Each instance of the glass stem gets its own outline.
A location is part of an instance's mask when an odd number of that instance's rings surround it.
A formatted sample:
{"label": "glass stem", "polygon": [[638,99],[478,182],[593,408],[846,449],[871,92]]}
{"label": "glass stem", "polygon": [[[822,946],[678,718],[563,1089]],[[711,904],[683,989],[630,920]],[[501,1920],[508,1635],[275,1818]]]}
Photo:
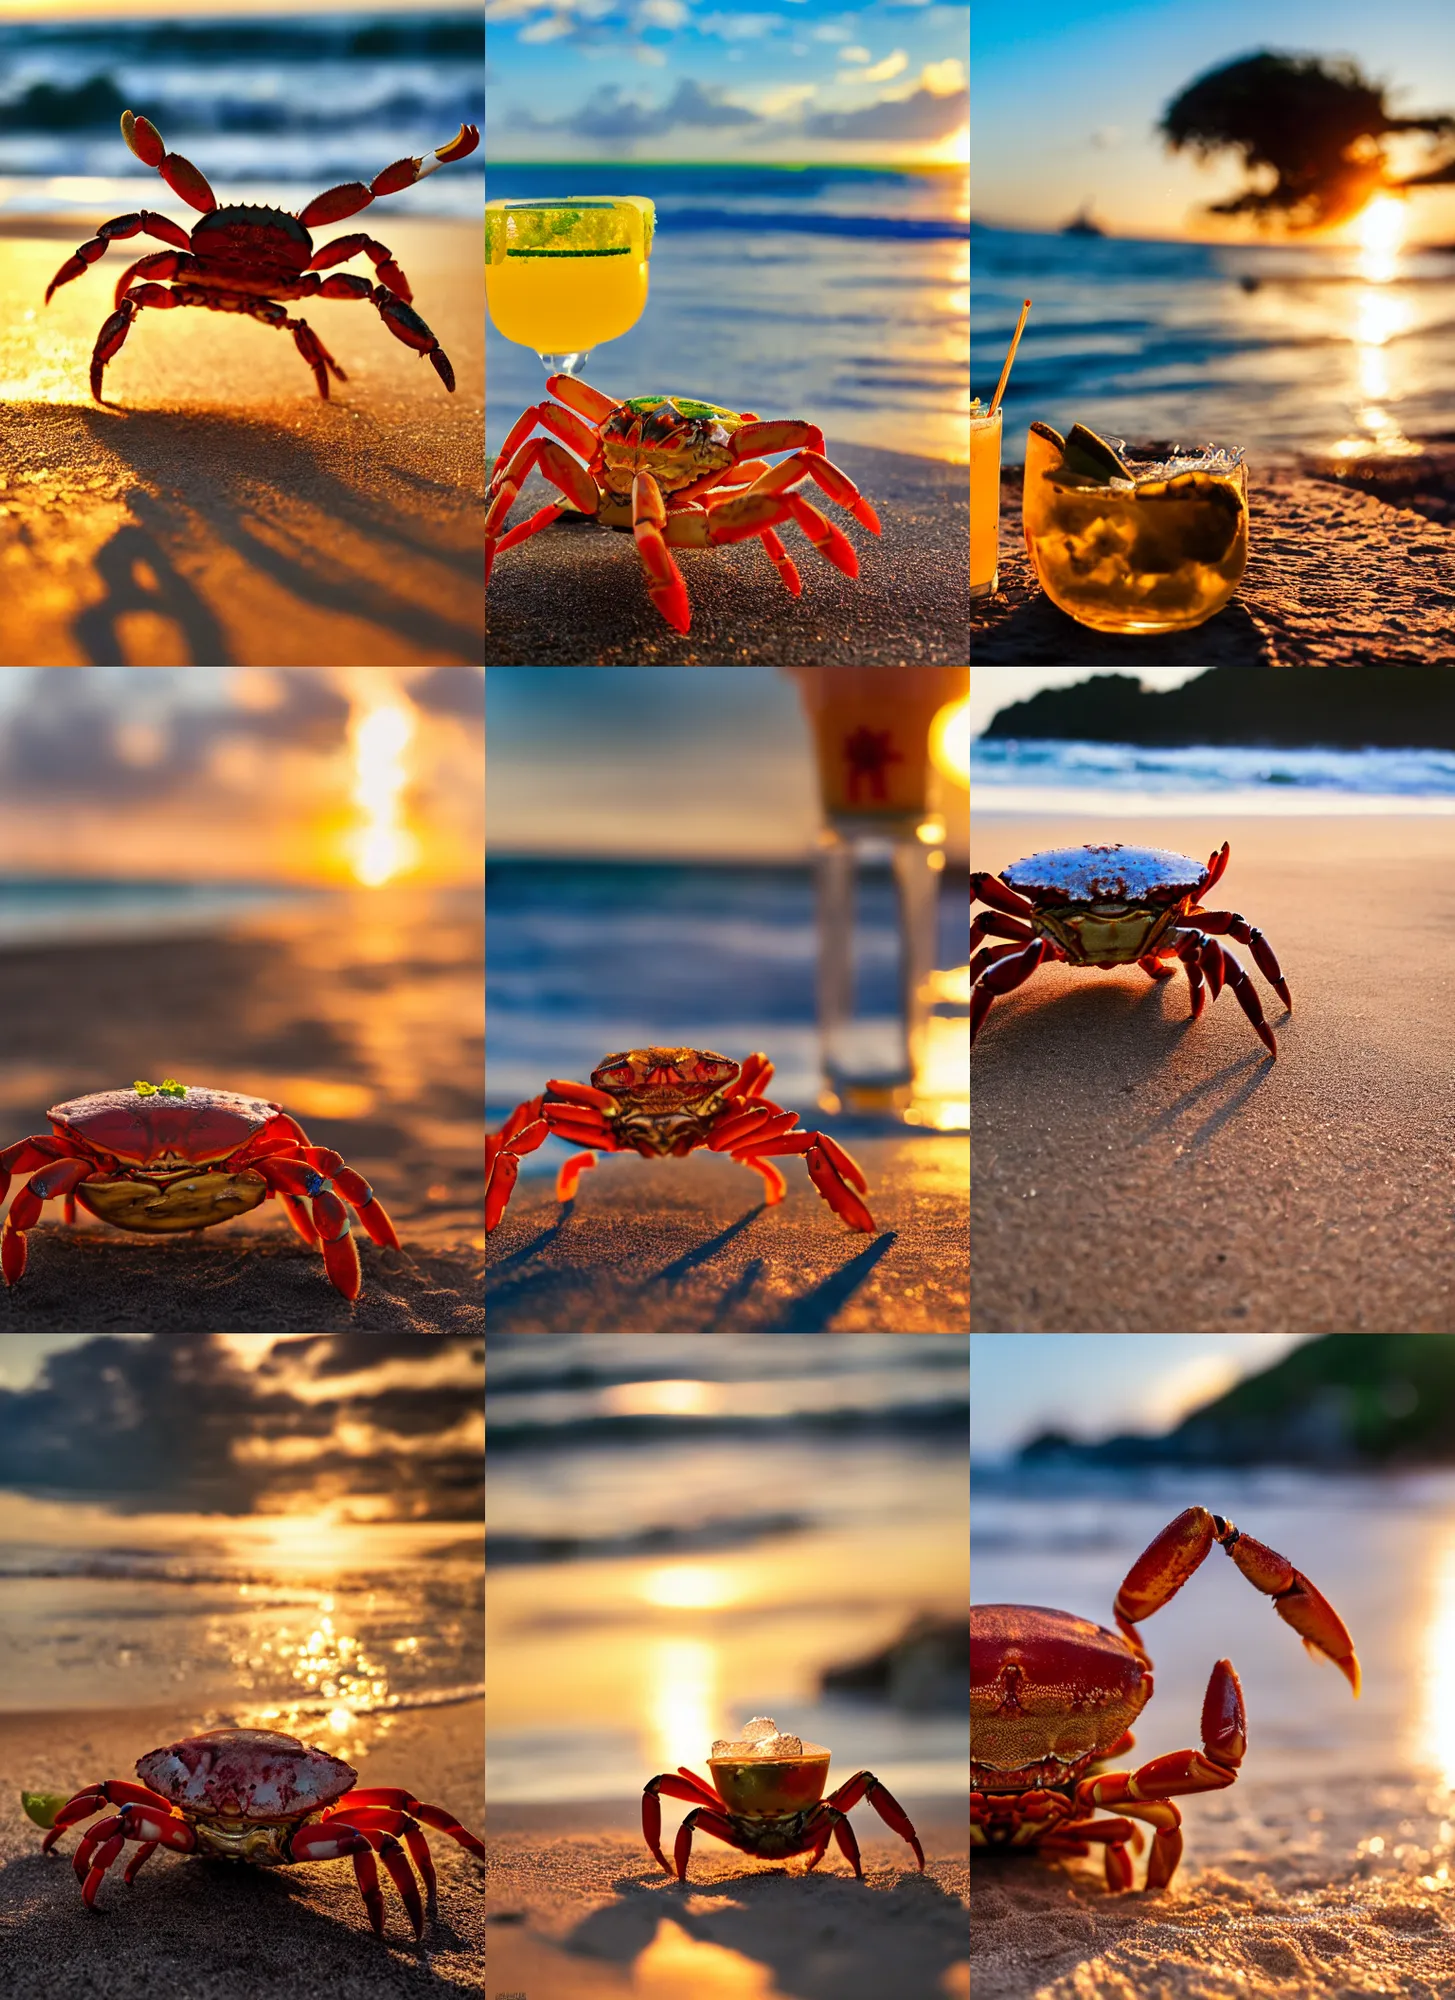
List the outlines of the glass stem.
{"label": "glass stem", "polygon": [[589,350],[555,354],[540,353],[539,357],[548,374],[578,375],[589,357]]}

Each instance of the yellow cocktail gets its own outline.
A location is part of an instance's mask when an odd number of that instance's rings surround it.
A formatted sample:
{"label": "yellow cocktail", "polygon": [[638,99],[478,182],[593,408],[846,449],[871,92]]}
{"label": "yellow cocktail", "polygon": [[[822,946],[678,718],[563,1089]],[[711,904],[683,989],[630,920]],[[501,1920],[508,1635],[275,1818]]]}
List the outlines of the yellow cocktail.
{"label": "yellow cocktail", "polygon": [[998,524],[999,520],[1002,413],[998,407],[992,415],[972,405],[970,420],[970,595],[976,598],[994,593],[998,580]]}
{"label": "yellow cocktail", "polygon": [[534,348],[554,372],[573,372],[593,346],[627,332],[640,318],[648,296],[648,271],[654,225],[654,205],[643,197],[575,198],[546,202],[492,202],[487,204],[486,299],[492,320],[503,337]]}

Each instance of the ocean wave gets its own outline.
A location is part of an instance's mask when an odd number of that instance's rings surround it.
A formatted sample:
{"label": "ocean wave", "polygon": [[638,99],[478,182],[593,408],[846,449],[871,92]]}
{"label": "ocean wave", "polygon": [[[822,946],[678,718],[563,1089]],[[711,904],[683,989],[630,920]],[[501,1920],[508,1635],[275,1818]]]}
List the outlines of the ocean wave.
{"label": "ocean wave", "polygon": [[805,233],[832,236],[912,241],[965,240],[968,236],[968,224],[949,218],[916,218],[886,214],[854,214],[805,208],[764,210],[664,205],[658,218],[661,234],[724,229],[739,234]]}
{"label": "ocean wave", "polygon": [[612,1559],[672,1553],[714,1551],[747,1546],[763,1540],[804,1532],[814,1524],[808,1515],[777,1512],[710,1517],[694,1523],[657,1523],[626,1532],[597,1535],[513,1532],[491,1533],[488,1539],[489,1567]]}
{"label": "ocean wave", "polygon": [[515,1420],[491,1414],[487,1398],[487,1449],[491,1451],[538,1450],[601,1444],[650,1444],[712,1438],[763,1439],[800,1436],[809,1439],[848,1435],[901,1434],[963,1438],[968,1420],[965,1398],[928,1398],[919,1402],[902,1404],[892,1409],[843,1407],[764,1416],[615,1414],[585,1415],[560,1422]]}
{"label": "ocean wave", "polygon": [[984,806],[992,806],[998,786],[1057,786],[1150,796],[1196,793],[1225,794],[1230,787],[1266,789],[1271,796],[1291,790],[1340,797],[1426,798],[1455,795],[1455,752],[1436,750],[1251,749],[1224,745],[1159,748],[1064,739],[980,738],[971,743],[971,777]]}

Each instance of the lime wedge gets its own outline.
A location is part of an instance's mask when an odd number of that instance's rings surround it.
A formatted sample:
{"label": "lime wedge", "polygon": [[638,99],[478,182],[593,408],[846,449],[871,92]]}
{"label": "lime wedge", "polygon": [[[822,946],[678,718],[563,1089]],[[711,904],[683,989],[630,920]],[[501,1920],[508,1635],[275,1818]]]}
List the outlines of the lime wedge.
{"label": "lime wedge", "polygon": [[1036,419],[1029,426],[1030,431],[1045,441],[1053,445],[1058,452],[1065,452],[1066,441],[1052,426]]}
{"label": "lime wedge", "polygon": [[70,1795],[64,1792],[32,1792],[22,1791],[20,1795],[23,1809],[32,1822],[48,1831],[52,1828],[57,1814]]}
{"label": "lime wedge", "polygon": [[554,201],[518,202],[487,205],[487,263],[498,264],[509,258],[650,256],[655,211],[652,202],[641,197],[581,198]]}
{"label": "lime wedge", "polygon": [[1078,423],[1074,425],[1065,442],[1063,464],[1063,470],[1081,481],[1106,482],[1115,479],[1132,480],[1131,472],[1112,447],[1088,428]]}

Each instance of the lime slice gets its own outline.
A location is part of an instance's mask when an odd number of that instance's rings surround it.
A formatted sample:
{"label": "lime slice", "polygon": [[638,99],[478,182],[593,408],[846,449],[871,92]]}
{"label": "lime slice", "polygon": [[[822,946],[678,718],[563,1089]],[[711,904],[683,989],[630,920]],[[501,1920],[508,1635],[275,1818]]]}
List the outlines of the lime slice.
{"label": "lime slice", "polygon": [[1131,472],[1112,447],[1095,433],[1079,423],[1074,425],[1065,442],[1063,464],[1063,470],[1081,482],[1105,483],[1113,479],[1132,480]]}
{"label": "lime slice", "polygon": [[513,202],[487,206],[487,262],[496,265],[509,258],[649,256],[654,226],[654,205],[640,197],[582,198],[553,201]]}
{"label": "lime slice", "polygon": [[22,1791],[20,1795],[23,1809],[32,1822],[48,1831],[52,1828],[57,1814],[70,1795],[64,1792],[32,1792]]}

